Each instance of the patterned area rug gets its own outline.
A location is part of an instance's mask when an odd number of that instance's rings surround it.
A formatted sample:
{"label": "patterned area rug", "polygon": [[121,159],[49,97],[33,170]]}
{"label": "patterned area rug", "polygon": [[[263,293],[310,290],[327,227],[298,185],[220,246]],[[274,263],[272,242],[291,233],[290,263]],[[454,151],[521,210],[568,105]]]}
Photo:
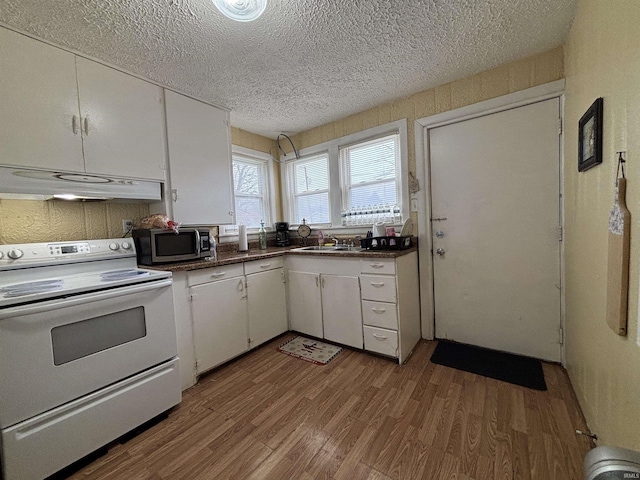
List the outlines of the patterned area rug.
{"label": "patterned area rug", "polygon": [[333,345],[303,337],[296,336],[279,347],[278,350],[285,354],[320,365],[325,365],[339,354],[343,349]]}

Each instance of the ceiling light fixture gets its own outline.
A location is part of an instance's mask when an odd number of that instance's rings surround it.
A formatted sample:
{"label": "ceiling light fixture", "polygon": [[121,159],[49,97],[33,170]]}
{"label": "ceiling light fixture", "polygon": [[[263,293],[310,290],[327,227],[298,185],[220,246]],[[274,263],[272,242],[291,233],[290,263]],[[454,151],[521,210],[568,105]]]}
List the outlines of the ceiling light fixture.
{"label": "ceiling light fixture", "polygon": [[258,18],[264,11],[266,7],[267,0],[212,0],[215,6],[226,16],[236,21],[245,22],[252,21]]}

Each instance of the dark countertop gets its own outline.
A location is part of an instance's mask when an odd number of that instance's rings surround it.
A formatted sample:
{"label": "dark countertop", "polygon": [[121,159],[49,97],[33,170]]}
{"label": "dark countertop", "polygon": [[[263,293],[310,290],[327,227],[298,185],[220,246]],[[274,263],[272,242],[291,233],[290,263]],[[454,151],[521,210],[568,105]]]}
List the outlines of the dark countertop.
{"label": "dark countertop", "polygon": [[246,252],[218,252],[218,261],[199,260],[149,266],[139,265],[143,268],[175,272],[196,270],[256,260],[281,256],[286,254],[291,255],[298,255],[330,258],[341,257],[378,258],[396,258],[417,251],[417,245],[405,250],[374,250],[352,251],[342,251],[319,253],[312,250],[308,251],[293,251],[301,246],[296,245],[289,247],[270,247],[265,250],[255,249],[251,249]]}

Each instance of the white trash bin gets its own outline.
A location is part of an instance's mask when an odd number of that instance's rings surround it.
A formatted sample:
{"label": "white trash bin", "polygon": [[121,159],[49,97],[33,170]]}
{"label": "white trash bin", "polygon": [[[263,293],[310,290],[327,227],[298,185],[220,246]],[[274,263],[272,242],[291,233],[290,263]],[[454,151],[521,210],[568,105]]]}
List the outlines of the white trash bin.
{"label": "white trash bin", "polygon": [[585,456],[584,462],[585,480],[625,480],[640,479],[640,452],[634,451],[619,447],[599,446],[589,451]]}

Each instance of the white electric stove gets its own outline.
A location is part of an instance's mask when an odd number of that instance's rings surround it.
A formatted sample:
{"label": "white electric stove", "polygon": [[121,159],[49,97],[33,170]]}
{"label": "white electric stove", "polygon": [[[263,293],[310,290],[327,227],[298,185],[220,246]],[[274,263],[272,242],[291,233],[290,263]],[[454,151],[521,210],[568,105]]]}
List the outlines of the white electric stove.
{"label": "white electric stove", "polygon": [[0,403],[0,425],[2,437],[2,473],[5,480],[43,479],[119,437],[177,404],[181,399],[171,273],[137,268],[135,245],[129,238],[0,246]]}

